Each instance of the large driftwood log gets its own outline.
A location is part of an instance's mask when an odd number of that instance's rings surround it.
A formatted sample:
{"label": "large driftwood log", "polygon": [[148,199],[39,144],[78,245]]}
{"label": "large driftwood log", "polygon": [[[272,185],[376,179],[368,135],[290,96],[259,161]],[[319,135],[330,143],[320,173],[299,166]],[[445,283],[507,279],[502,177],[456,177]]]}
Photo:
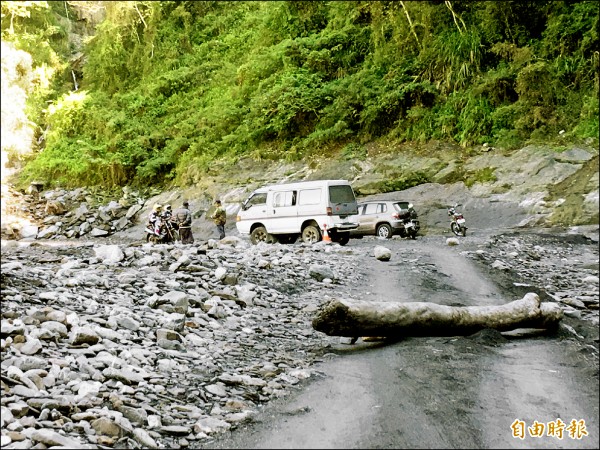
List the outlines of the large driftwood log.
{"label": "large driftwood log", "polygon": [[333,300],[323,305],[317,312],[312,322],[313,329],[331,336],[358,337],[363,336],[397,337],[414,336],[445,336],[468,335],[486,328],[491,328],[500,331],[507,331],[519,328],[534,328],[551,329],[557,326],[562,317],[562,310],[556,303],[541,303],[538,294],[528,292],[522,299],[498,306],[480,306],[454,307],[425,302],[413,302],[405,303],[346,300]]}

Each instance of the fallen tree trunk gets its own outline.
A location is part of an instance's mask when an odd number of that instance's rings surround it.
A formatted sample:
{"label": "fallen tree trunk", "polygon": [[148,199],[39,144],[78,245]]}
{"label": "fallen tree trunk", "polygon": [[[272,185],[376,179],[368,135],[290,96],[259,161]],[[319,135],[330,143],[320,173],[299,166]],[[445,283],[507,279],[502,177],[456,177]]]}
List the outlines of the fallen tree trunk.
{"label": "fallen tree trunk", "polygon": [[480,306],[454,307],[425,302],[404,303],[346,300],[332,300],[321,307],[312,321],[313,328],[330,336],[358,337],[363,336],[397,337],[414,336],[444,336],[469,335],[486,328],[491,328],[500,331],[507,331],[519,328],[534,328],[551,329],[557,326],[562,317],[562,311],[557,303],[541,303],[538,294],[528,292],[522,299],[498,306]]}

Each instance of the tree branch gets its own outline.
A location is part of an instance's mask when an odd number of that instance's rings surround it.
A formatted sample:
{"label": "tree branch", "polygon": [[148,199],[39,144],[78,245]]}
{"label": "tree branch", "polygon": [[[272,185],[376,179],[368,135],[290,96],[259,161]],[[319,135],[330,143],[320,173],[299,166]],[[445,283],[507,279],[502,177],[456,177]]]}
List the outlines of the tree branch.
{"label": "tree branch", "polygon": [[146,23],[137,6],[137,4],[135,1],[133,5],[139,16],[141,20],[144,25],[145,28],[147,28],[147,24]]}
{"label": "tree branch", "polygon": [[416,33],[411,19],[407,9],[403,1],[399,1],[404,11],[406,16],[412,33],[415,38],[416,41],[419,48],[422,48],[421,44]]}
{"label": "tree branch", "polygon": [[466,26],[464,22],[461,17],[456,14],[452,7],[451,1],[447,0],[444,2],[452,14],[455,23],[457,27],[459,32],[462,36],[464,30],[461,30],[460,26],[457,20],[457,16],[463,26],[465,32],[466,30]]}
{"label": "tree branch", "polygon": [[556,303],[541,303],[538,294],[528,293],[520,300],[497,306],[479,306],[455,307],[423,302],[410,302],[402,303],[394,302],[360,301],[347,299],[331,301],[321,306],[312,321],[313,328],[330,336],[344,336],[348,337],[371,336],[396,337],[417,336],[445,336],[468,335],[486,328],[491,328],[500,331],[507,331],[519,328],[534,328],[551,329],[557,326],[562,317],[562,311]]}

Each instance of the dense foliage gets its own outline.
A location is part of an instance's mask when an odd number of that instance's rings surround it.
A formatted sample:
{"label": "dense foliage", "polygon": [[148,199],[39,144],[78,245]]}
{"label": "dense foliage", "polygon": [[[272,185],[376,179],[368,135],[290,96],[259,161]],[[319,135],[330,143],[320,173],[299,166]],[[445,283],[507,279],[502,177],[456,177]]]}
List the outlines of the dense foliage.
{"label": "dense foliage", "polygon": [[[174,182],[183,185],[193,183],[215,167],[216,160],[234,163],[238,157],[291,160],[319,155],[379,139],[426,142],[433,139],[458,143],[466,147],[486,143],[508,149],[532,141],[555,140],[561,132],[564,139],[598,138],[599,51],[598,1],[435,1],[292,1],[278,2],[170,1],[102,2],[106,14],[85,46],[83,66],[69,65],[68,24],[77,23],[73,7],[99,2],[43,2],[2,2],[2,39],[32,54],[34,66],[54,67],[49,83],[36,83],[30,98],[30,120],[37,124],[39,149],[27,164],[23,180],[40,178],[68,185],[95,184],[114,185]],[[10,11],[11,3],[21,3],[21,11]]]}

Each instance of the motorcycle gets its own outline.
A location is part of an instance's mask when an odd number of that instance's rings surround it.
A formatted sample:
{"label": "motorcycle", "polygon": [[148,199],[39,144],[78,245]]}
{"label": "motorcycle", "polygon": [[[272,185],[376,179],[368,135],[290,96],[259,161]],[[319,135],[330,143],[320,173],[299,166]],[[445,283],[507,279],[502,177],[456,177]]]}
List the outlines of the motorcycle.
{"label": "motorcycle", "polygon": [[466,236],[467,226],[466,228],[465,220],[463,214],[456,211],[456,208],[461,204],[456,204],[448,209],[448,215],[452,218],[450,226],[452,232],[457,236]]}
{"label": "motorcycle", "polygon": [[417,234],[420,229],[420,224],[417,218],[418,216],[411,203],[408,206],[408,211],[400,217],[403,223],[404,229],[401,229],[400,232],[401,237],[409,237],[412,239],[416,239]]}
{"label": "motorcycle", "polygon": [[144,231],[146,234],[146,242],[155,243],[153,244],[177,242],[180,241],[178,229],[178,225],[167,218],[163,218],[154,222],[154,227],[152,224],[148,224]]}
{"label": "motorcycle", "polygon": [[412,239],[416,239],[416,236],[420,228],[420,226],[419,221],[411,218],[407,219],[404,219],[404,234]]}

